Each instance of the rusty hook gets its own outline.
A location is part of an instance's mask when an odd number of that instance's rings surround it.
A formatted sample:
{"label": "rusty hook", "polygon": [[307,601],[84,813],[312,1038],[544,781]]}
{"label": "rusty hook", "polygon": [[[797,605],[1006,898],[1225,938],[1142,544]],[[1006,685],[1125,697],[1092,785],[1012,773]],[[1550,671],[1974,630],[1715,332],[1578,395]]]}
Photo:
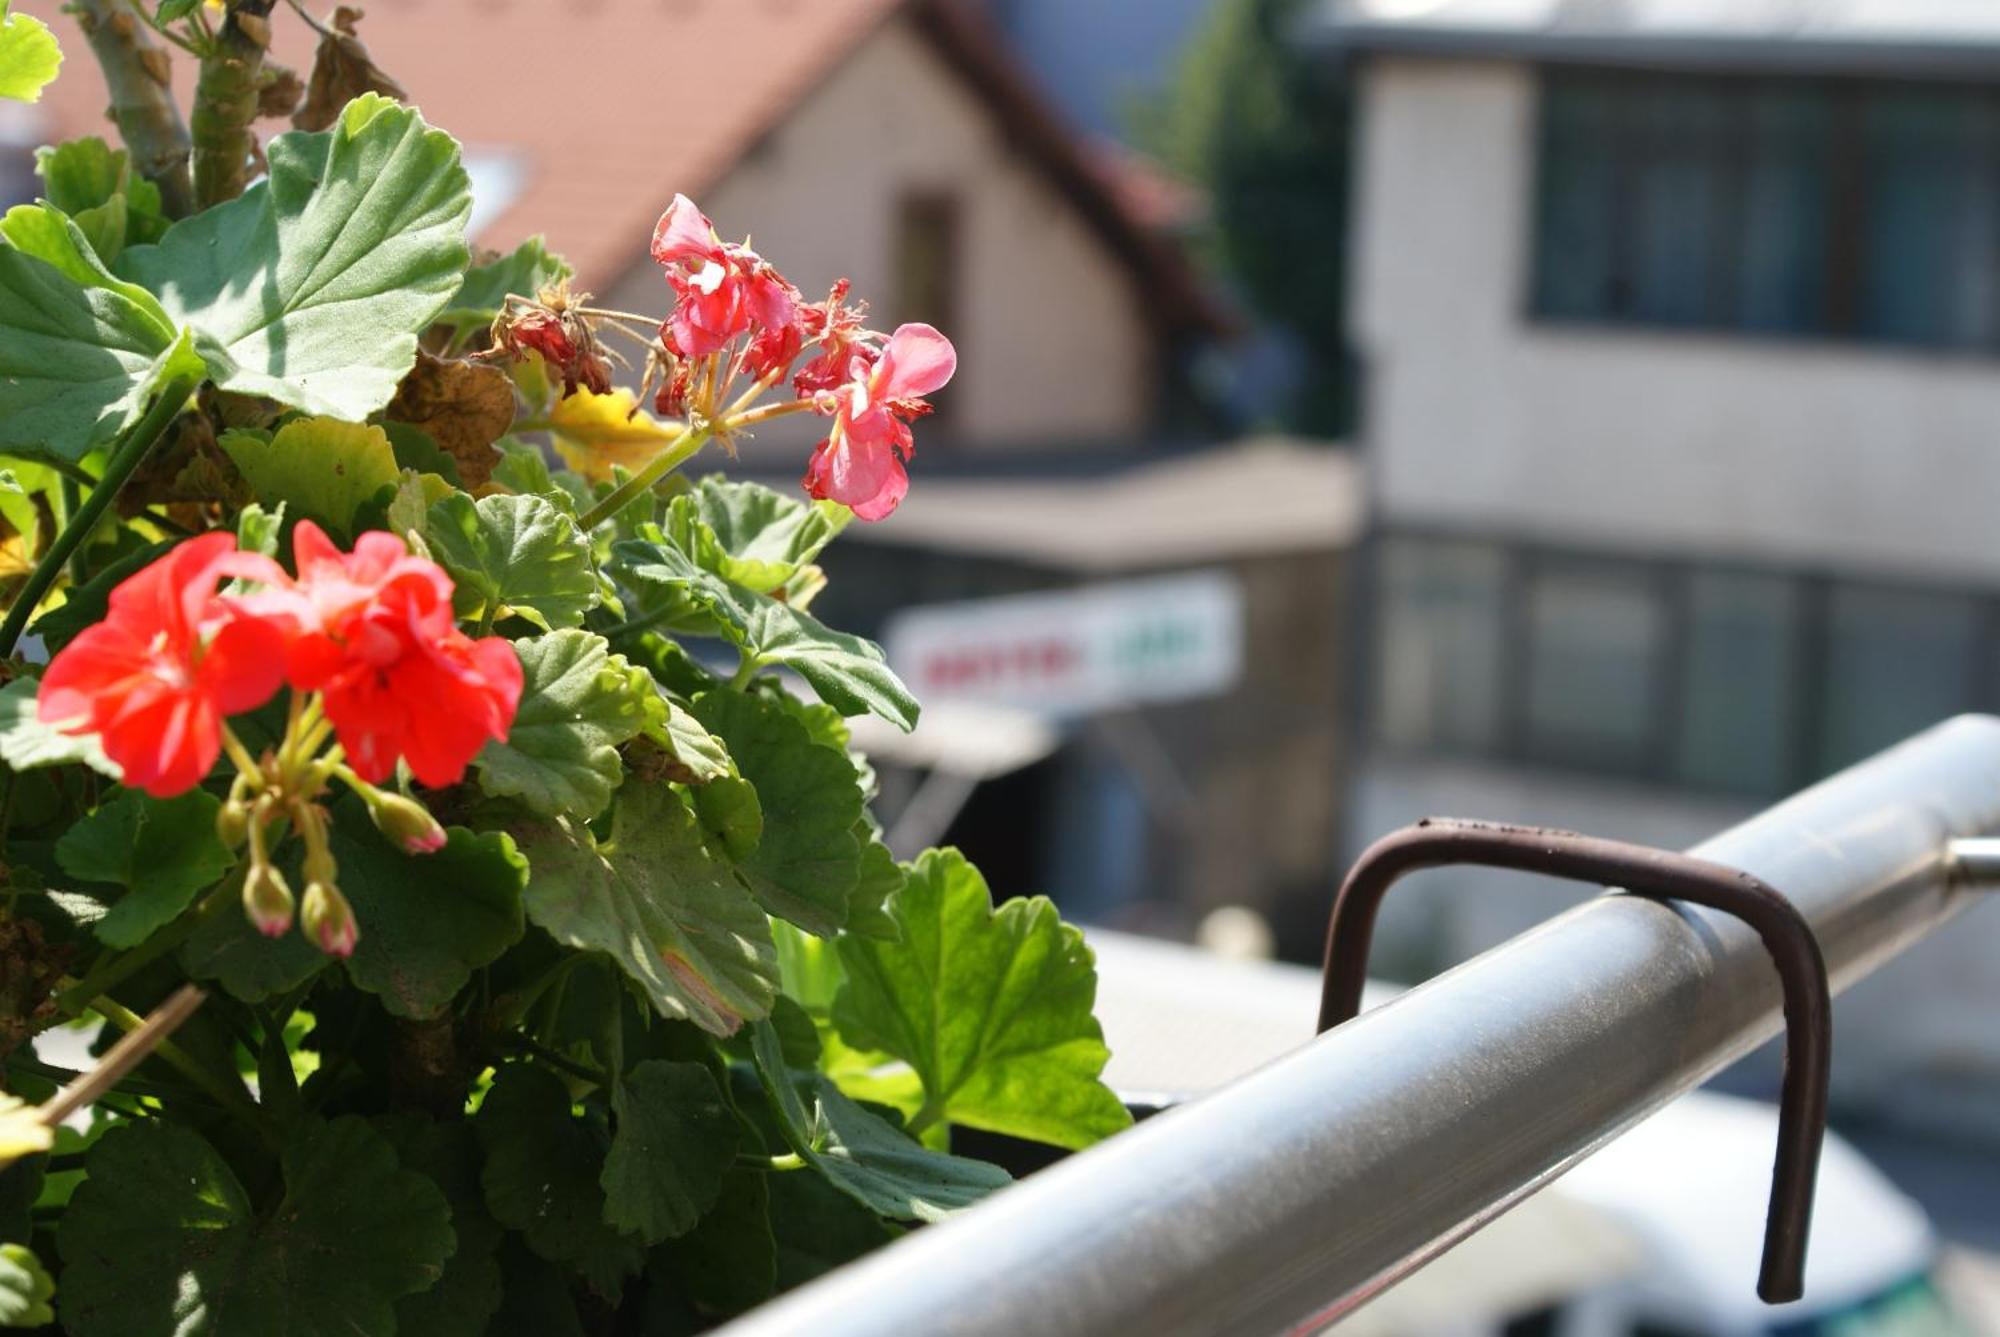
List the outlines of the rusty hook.
{"label": "rusty hook", "polygon": [[1390,887],[1407,872],[1447,865],[1475,865],[1537,873],[1622,889],[1639,896],[1687,901],[1737,917],[1757,933],[1781,977],[1786,1043],[1777,1148],[1758,1288],[1759,1297],[1771,1305],[1800,1298],[1816,1176],[1826,1120],[1831,1042],[1831,1002],[1825,962],[1810,927],[1788,899],[1749,873],[1675,852],[1556,830],[1433,817],[1384,837],[1367,848],[1344,881],[1329,919],[1318,1030],[1323,1032],[1358,1014],[1377,907]]}

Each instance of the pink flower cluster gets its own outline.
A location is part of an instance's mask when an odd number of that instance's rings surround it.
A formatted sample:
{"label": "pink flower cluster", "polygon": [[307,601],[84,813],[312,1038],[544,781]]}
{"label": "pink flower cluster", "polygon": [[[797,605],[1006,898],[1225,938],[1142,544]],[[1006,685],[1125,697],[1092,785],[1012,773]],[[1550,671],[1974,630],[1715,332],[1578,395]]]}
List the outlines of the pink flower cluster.
{"label": "pink flower cluster", "polygon": [[746,373],[760,384],[775,383],[808,348],[815,356],[793,379],[794,394],[832,422],[827,437],[815,447],[802,484],[811,496],[843,502],[865,521],[890,515],[908,491],[906,464],[915,447],[909,423],[931,410],[924,397],[945,386],[956,368],[956,354],[948,339],[926,323],[903,324],[887,337],[862,327],[862,310],[846,304],[847,282],[837,283],[824,303],[808,303],[774,267],[746,246],[719,240],[709,219],[684,195],[677,195],[656,226],[651,253],[664,268],[677,302],[660,335],[673,367],[656,401],[662,414],[683,414],[701,360],[718,355],[729,357],[728,374]]}

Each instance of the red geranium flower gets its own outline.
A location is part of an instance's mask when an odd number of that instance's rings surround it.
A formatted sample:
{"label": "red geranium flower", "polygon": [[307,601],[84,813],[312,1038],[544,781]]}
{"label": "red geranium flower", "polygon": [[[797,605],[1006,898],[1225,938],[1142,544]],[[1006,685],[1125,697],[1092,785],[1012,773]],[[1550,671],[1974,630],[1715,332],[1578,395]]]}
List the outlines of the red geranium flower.
{"label": "red geranium flower", "polygon": [[39,719],[71,732],[97,732],[106,755],[121,767],[125,783],[162,799],[187,791],[206,777],[220,754],[223,718],[263,705],[283,682],[283,630],[218,597],[218,583],[231,577],[283,583],[285,573],[266,557],[237,551],[233,535],[212,532],[182,544],[112,589],[106,619],[80,633],[53,658],[39,688]]}
{"label": "red geranium flower", "polygon": [[437,564],[411,554],[402,540],[382,531],[362,534],[351,554],[341,553],[312,521],[300,521],[293,536],[299,578],[287,591],[259,600],[260,607],[289,615],[298,625],[284,668],[294,688],[324,693],[325,711],[354,771],[371,784],[389,779],[400,756],[421,783],[435,787],[456,783],[487,739],[506,739],[524,686],[520,661],[504,637],[473,639],[456,629],[451,608],[452,582]]}
{"label": "red geranium flower", "polygon": [[864,521],[881,520],[894,511],[909,488],[904,463],[914,448],[908,421],[931,411],[922,397],[948,383],[955,369],[955,349],[943,335],[927,324],[903,324],[876,356],[857,348],[850,357],[852,380],[830,396],[834,421],[829,437],[814,449],[803,483],[810,496],[846,503]]}

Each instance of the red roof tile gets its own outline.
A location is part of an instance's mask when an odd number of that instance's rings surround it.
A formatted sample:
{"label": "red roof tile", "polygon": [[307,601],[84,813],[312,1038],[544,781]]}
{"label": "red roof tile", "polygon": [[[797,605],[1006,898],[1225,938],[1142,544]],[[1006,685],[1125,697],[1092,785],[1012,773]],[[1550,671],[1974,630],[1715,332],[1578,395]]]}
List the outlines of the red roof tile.
{"label": "red roof tile", "polygon": [[[585,287],[607,285],[642,255],[653,223],[676,190],[696,196],[715,183],[880,24],[906,6],[939,52],[1018,134],[1178,328],[1216,328],[1221,322],[1184,266],[1132,212],[1015,67],[1002,38],[956,0],[375,0],[357,30],[378,64],[403,83],[429,120],[457,135],[470,151],[511,155],[522,167],[520,191],[475,240],[502,249],[537,231],[574,264]],[[52,138],[105,132],[103,86],[83,41],[55,0],[17,0],[16,8],[52,22],[70,58],[45,100]],[[274,17],[274,56],[304,74],[311,64],[312,34],[282,7]]]}

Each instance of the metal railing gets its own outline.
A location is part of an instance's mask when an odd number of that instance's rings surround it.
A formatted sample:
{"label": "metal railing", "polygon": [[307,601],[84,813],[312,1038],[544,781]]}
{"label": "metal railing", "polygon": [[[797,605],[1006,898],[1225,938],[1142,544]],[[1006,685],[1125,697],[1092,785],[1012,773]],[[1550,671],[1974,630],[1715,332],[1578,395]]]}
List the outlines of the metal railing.
{"label": "metal railing", "polygon": [[[727,1329],[738,1337],[778,1334],[1261,1334],[1326,1324],[1436,1257],[1623,1131],[1779,1031],[1780,988],[1758,936],[1738,921],[1688,905],[1611,894],[1593,900],[1338,1028],[1255,1074],[1048,1169],[951,1222],[927,1229],[760,1309]],[[2000,718],[1954,719],[1808,790],[1696,848],[1695,854],[1753,873],[1789,897],[1817,933],[1835,990],[1851,985],[1974,901],[1971,880],[2000,873],[1985,842],[1950,842],[2000,832]]]}

